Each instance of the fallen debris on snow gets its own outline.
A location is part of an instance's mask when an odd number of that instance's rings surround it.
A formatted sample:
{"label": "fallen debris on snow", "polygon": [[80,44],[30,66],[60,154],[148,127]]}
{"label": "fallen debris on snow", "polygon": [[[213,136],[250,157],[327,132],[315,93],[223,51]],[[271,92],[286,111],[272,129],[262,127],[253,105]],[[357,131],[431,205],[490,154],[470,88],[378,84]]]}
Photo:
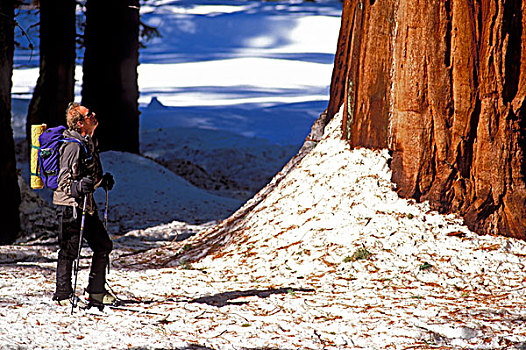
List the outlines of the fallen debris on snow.
{"label": "fallen debris on snow", "polygon": [[[176,235],[166,226],[131,232],[116,241],[114,268],[109,277],[110,284],[121,298],[142,301],[133,306],[163,315],[142,314],[123,310],[79,311],[73,315],[50,302],[54,269],[52,263],[6,264],[1,271],[0,343],[8,347],[71,348],[184,348],[223,349],[244,348],[319,349],[362,348],[367,349],[462,348],[471,349],[522,348],[526,343],[525,316],[523,310],[526,243],[509,238],[477,235],[469,231],[455,215],[439,215],[425,204],[399,198],[393,189],[386,151],[350,150],[338,133],[340,120],[336,117],[327,127],[323,140],[281,179],[246,215],[204,230],[183,242],[166,242],[150,248],[149,236],[172,239]],[[88,280],[85,267],[80,274],[81,285]],[[184,230],[184,223],[173,223],[172,230]],[[130,254],[146,245],[149,249],[139,254]]]}

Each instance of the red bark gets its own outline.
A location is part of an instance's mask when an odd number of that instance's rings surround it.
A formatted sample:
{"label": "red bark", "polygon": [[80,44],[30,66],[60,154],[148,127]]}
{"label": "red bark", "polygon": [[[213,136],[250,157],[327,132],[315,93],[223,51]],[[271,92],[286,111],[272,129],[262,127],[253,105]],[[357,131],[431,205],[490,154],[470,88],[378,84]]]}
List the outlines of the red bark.
{"label": "red bark", "polygon": [[526,225],[525,139],[526,55],[526,1],[452,0],[419,1],[415,0],[346,1],[342,15],[342,24],[336,57],[328,113],[333,115],[342,103],[345,107],[343,129],[353,147],[389,148],[392,152],[393,179],[401,196],[427,200],[441,212],[460,212],[470,228],[480,233],[498,234],[526,239]]}

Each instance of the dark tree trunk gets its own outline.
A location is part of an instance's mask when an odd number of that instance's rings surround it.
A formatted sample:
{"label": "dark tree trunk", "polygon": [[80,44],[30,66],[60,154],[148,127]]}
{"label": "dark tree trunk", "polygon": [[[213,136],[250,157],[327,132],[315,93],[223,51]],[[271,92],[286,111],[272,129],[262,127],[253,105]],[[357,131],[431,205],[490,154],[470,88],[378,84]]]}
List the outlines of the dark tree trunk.
{"label": "dark tree trunk", "polygon": [[74,100],[74,79],[76,50],[76,19],[75,12],[76,2],[72,0],[40,1],[40,74],[29,106],[26,127],[26,134],[30,142],[31,124],[40,124],[45,123],[51,126],[65,124],[65,111],[68,103]]}
{"label": "dark tree trunk", "polygon": [[139,153],[139,122],[137,73],[139,40],[139,0],[131,0],[106,1],[98,0],[88,0],[86,7],[85,53],[83,71],[82,103],[95,112],[100,123],[96,133],[102,150],[115,150]]}
{"label": "dark tree trunk", "polygon": [[13,133],[11,123],[11,94],[13,65],[14,43],[14,1],[2,0],[0,3],[0,192],[2,195],[2,210],[0,210],[0,221],[1,225],[0,234],[0,244],[8,244],[14,242],[19,233],[20,229],[19,207],[21,200],[17,174]]}
{"label": "dark tree trunk", "polygon": [[346,0],[344,7],[340,37],[333,75],[329,113],[333,115],[340,105],[344,105],[344,122],[342,126],[352,146],[379,148],[389,147],[393,155],[392,165],[393,179],[401,196],[430,201],[434,208],[444,212],[459,212],[470,228],[480,233],[498,234],[526,239],[526,158],[526,1],[506,0],[428,1],[402,0],[352,1]]}

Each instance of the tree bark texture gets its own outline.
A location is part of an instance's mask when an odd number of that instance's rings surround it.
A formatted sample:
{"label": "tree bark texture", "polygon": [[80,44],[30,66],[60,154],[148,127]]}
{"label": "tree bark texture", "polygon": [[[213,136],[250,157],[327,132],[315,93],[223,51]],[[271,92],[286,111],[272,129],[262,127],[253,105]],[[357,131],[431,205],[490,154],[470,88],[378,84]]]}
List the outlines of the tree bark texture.
{"label": "tree bark texture", "polygon": [[17,174],[13,133],[11,122],[11,94],[13,65],[14,43],[14,1],[6,0],[0,0],[0,191],[3,205],[0,211],[0,221],[1,225],[0,234],[0,244],[8,244],[14,242],[18,235],[20,230],[19,207],[21,200]]}
{"label": "tree bark texture", "polygon": [[115,150],[139,153],[139,120],[137,71],[139,50],[139,0],[120,0],[116,1],[88,0],[86,6],[85,53],[83,67],[82,103],[95,112],[99,121],[99,126],[96,133],[102,150]]}
{"label": "tree bark texture", "polygon": [[76,2],[72,0],[42,0],[40,4],[40,74],[29,106],[26,127],[27,138],[30,143],[31,125],[45,123],[50,126],[65,125],[65,111],[68,103],[74,101],[74,81],[76,50]]}
{"label": "tree bark texture", "polygon": [[472,230],[484,234],[497,234],[526,239],[526,117],[526,0],[365,0],[345,0],[342,23],[333,74],[328,112],[331,117],[344,104],[344,133],[353,147],[388,148],[392,151],[393,179],[401,196],[429,202],[440,212],[459,212]]}

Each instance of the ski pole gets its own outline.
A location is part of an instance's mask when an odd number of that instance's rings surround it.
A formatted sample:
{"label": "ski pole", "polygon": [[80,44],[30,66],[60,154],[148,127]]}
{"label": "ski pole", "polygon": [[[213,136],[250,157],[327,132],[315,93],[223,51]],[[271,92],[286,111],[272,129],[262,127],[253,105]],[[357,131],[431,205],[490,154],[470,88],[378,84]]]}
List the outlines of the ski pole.
{"label": "ski pole", "polygon": [[108,220],[108,188],[105,188],[105,205],[104,222],[104,226],[107,232]]}
{"label": "ski pole", "polygon": [[[108,205],[109,207],[108,200],[109,196],[108,195],[108,189],[106,186],[105,191],[105,203],[104,222],[104,227],[107,233],[108,227]],[[111,264],[110,257],[108,254],[108,258],[107,273],[111,272],[110,271],[110,266]]]}
{"label": "ski pole", "polygon": [[87,201],[87,194],[84,198],[82,214],[80,230],[79,238],[79,242],[76,262],[75,267],[75,271],[73,295],[72,304],[72,308],[71,313],[73,314],[75,308],[77,304],[77,300],[76,291],[78,272],[79,268],[81,249],[82,247],[82,242],[84,229],[86,213]]}

